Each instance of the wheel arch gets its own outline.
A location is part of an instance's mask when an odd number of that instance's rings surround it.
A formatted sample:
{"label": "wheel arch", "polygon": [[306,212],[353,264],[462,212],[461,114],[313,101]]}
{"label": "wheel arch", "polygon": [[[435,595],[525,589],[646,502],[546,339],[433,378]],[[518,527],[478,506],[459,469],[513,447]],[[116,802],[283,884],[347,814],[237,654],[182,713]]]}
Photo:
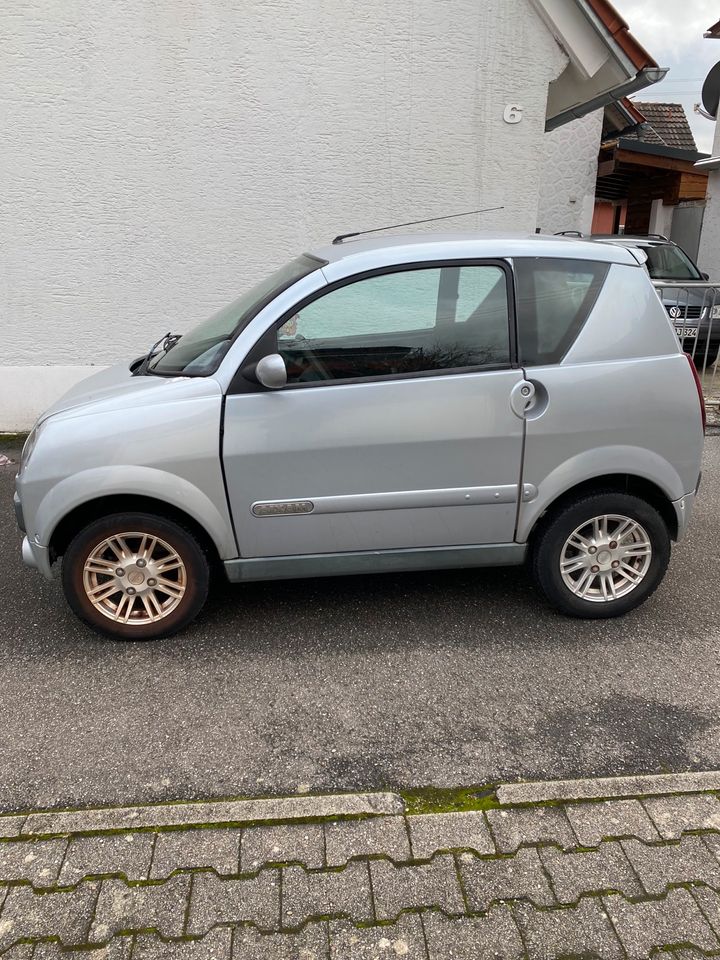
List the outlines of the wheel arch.
{"label": "wheel arch", "polygon": [[645,477],[631,473],[612,473],[586,479],[564,490],[548,503],[534,520],[528,532],[527,538],[530,543],[536,538],[539,531],[569,504],[579,498],[593,493],[606,492],[628,493],[637,496],[655,508],[661,516],[667,527],[671,539],[676,540],[679,535],[678,515],[670,497],[659,485]]}
{"label": "wheel arch", "polygon": [[223,567],[217,546],[212,537],[203,525],[194,517],[184,510],[166,501],[150,496],[131,494],[114,494],[97,497],[80,503],[63,516],[56,525],[50,537],[49,545],[51,562],[55,561],[64,554],[75,535],[88,524],[111,514],[132,512],[147,513],[175,522],[193,534],[205,551],[214,569],[219,569]]}
{"label": "wheel arch", "polygon": [[50,487],[35,508],[31,533],[39,543],[49,548],[52,560],[61,555],[71,538],[83,525],[106,513],[138,509],[178,521],[196,534],[202,543],[212,547],[212,554],[223,560],[237,556],[237,549],[225,499],[219,502],[194,483],[184,477],[148,466],[115,465],[111,467],[96,468],[73,474]]}

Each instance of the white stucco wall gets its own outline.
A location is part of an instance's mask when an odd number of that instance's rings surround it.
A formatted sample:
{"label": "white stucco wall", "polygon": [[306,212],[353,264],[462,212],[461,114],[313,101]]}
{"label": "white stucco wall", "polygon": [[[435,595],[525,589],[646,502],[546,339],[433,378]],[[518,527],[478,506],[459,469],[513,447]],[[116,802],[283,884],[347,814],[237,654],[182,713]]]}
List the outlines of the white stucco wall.
{"label": "white stucco wall", "polygon": [[648,232],[658,234],[669,238],[671,234],[675,205],[665,205],[662,198],[658,198],[652,201]]}
{"label": "white stucco wall", "polygon": [[[710,172],[708,179],[706,206],[703,221],[698,254],[698,265],[701,271],[708,273],[711,279],[720,281],[720,170]],[[716,122],[715,132],[712,153],[713,157],[720,156],[720,122]]]}
{"label": "white stucco wall", "polygon": [[546,134],[543,144],[543,163],[538,214],[538,223],[543,233],[553,233],[565,230],[578,230],[584,233],[590,233],[593,214],[598,156],[601,141],[603,110],[598,110]]}
{"label": "white stucco wall", "polygon": [[[526,0],[363,0],[112,0],[5,0],[1,8],[0,109],[2,124],[0,231],[4,242],[0,268],[0,429],[26,428],[62,385],[86,373],[88,364],[107,364],[136,356],[168,329],[183,332],[288,257],[343,231],[504,203],[504,212],[454,223],[455,227],[535,229],[547,85],[563,68],[567,59]],[[523,104],[523,122],[510,126],[501,119],[506,103]]]}

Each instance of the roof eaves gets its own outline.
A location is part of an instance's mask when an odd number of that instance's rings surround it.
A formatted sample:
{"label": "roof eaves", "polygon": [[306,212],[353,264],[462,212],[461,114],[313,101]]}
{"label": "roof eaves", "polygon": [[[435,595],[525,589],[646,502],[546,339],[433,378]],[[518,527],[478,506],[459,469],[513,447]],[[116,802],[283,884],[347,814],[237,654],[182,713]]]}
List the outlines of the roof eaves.
{"label": "roof eaves", "polygon": [[[667,68],[659,67],[657,63],[631,34],[626,23],[608,0],[531,0],[570,57],[570,63],[564,72],[550,84],[550,93],[545,130],[549,131],[660,81],[667,74]],[[569,8],[581,12],[607,51],[607,59],[601,68],[597,66],[587,76],[594,78],[604,72],[600,80],[589,84],[569,82],[563,89],[563,80],[573,67],[582,76],[583,60],[575,61],[576,51],[571,40],[569,47],[559,25],[562,21],[561,11]],[[567,24],[573,19],[568,15]]]}
{"label": "roof eaves", "polygon": [[647,68],[657,68],[659,65],[642,46],[630,32],[628,24],[619,14],[608,0],[586,0],[594,12],[601,20],[609,32],[639,72]]}
{"label": "roof eaves", "polygon": [[618,149],[639,153],[684,160],[694,163],[709,156],[698,151],[683,148],[671,147],[664,144],[652,143],[621,137],[617,141]]}
{"label": "roof eaves", "polygon": [[628,95],[638,91],[662,80],[669,70],[655,66],[642,69],[633,77],[614,88],[593,98],[585,103],[579,104],[553,116],[546,121],[545,130],[550,131],[575,119],[620,100]]}
{"label": "roof eaves", "polygon": [[624,97],[618,102],[617,106],[628,114],[634,123],[643,123],[647,121],[647,117],[642,112],[633,102],[626,97]]}
{"label": "roof eaves", "polygon": [[640,124],[644,123],[646,119],[626,96],[617,101],[607,104],[604,110],[603,127],[603,144],[608,141],[615,140],[622,135],[631,135]]}
{"label": "roof eaves", "polygon": [[720,169],[720,156],[713,157],[711,156],[706,156],[702,159],[697,161],[694,165],[697,168],[702,172],[707,171],[709,172]]}

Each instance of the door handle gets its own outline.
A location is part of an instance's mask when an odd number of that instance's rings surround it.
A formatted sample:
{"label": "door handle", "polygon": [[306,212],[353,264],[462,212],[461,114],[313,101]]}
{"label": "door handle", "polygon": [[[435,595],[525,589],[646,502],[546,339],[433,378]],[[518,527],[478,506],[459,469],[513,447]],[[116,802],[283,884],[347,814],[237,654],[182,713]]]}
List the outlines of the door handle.
{"label": "door handle", "polygon": [[523,379],[512,387],[510,398],[510,405],[513,412],[519,419],[524,419],[532,406],[536,395],[536,389],[533,382]]}

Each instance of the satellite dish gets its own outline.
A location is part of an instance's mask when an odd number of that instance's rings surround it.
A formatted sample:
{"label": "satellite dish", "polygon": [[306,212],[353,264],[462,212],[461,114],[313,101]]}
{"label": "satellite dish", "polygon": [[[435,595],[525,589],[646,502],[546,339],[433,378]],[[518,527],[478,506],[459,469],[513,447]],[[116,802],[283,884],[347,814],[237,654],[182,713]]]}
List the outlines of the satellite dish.
{"label": "satellite dish", "polygon": [[717,117],[719,103],[720,101],[720,61],[711,68],[704,82],[701,95],[704,108],[713,118]]}

